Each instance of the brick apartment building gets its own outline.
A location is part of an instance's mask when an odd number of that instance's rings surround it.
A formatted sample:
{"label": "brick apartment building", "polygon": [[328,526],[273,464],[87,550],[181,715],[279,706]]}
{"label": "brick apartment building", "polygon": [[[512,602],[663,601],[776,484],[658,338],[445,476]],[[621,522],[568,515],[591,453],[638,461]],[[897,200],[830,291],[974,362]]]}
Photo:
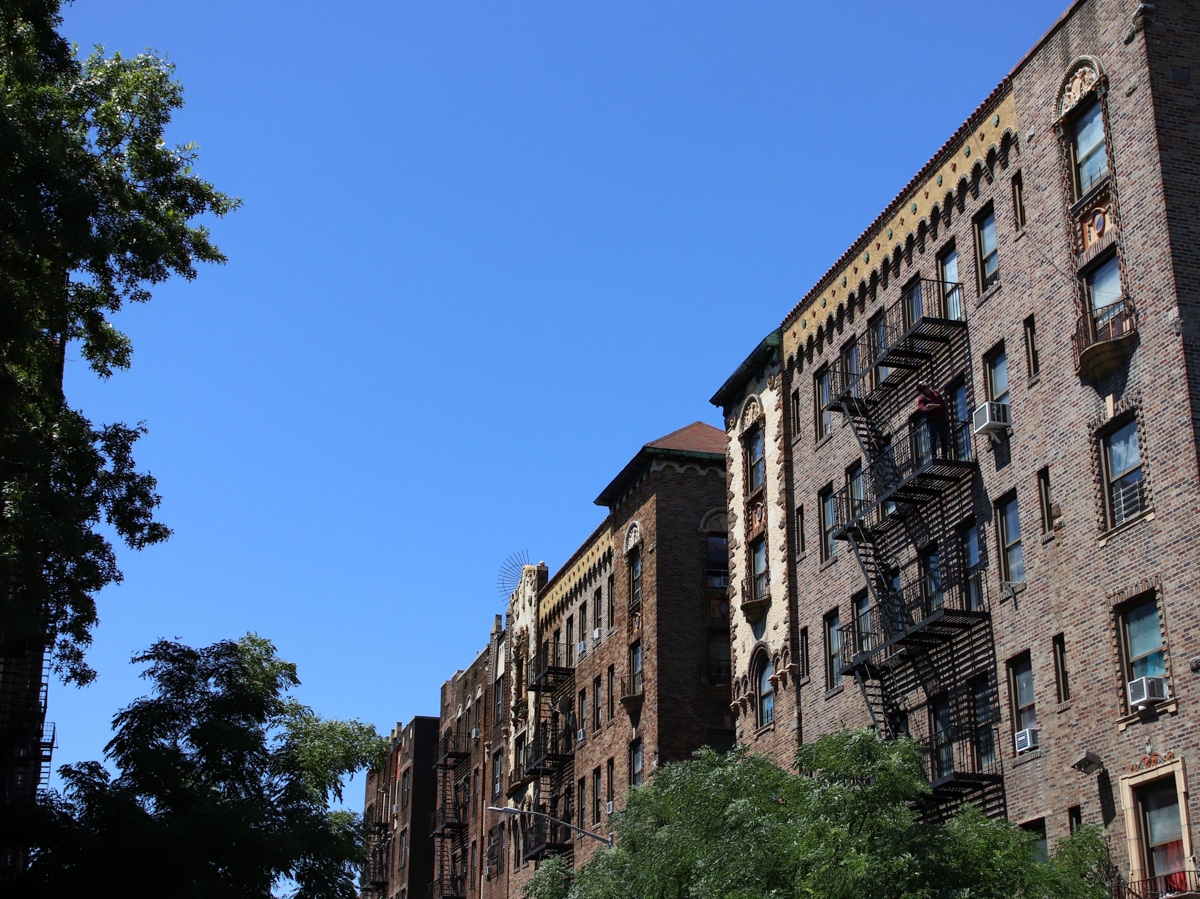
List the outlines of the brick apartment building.
{"label": "brick apartment building", "polygon": [[[1081,823],[1102,824],[1133,895],[1150,897],[1198,887],[1192,834],[1200,803],[1188,790],[1189,768],[1200,762],[1200,538],[1197,533],[1200,341],[1200,7],[1187,0],[1080,0],[1072,6],[716,393],[727,427],[733,697],[739,741],[787,765],[797,744],[846,725],[873,725],[884,738],[906,733],[922,744],[933,795],[927,814],[936,820],[963,802],[977,803],[1053,841]],[[949,413],[944,442],[918,411],[916,386],[924,381],[940,390]]]}
{"label": "brick apartment building", "polygon": [[[502,623],[498,615],[487,646],[471,664],[443,683],[439,719],[414,719],[435,722],[425,769],[420,763],[422,735],[394,743],[387,770],[370,773],[364,812],[373,827],[362,893],[387,899],[519,896],[541,860],[556,853],[584,865],[608,835],[607,818],[660,763],[687,758],[703,744],[726,749],[734,742],[730,679],[725,434],[709,425],[695,423],[645,445],[595,500],[609,511],[605,519],[552,578],[545,564],[524,566]],[[415,835],[422,824],[415,810],[405,819],[403,805],[386,820],[407,770],[433,798],[428,833],[432,840],[419,850]],[[397,855],[408,822],[407,862]],[[517,808],[520,814],[491,811],[491,806]],[[429,871],[422,884],[417,871]]]}

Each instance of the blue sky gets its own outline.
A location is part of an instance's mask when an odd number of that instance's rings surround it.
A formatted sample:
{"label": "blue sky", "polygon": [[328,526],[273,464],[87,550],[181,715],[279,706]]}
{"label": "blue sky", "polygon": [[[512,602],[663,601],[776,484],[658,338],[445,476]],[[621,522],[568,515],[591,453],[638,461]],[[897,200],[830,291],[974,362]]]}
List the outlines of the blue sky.
{"label": "blue sky", "polygon": [[188,101],[171,128],[174,140],[200,143],[199,172],[245,205],[211,227],[230,263],[160,287],[152,302],[117,317],[136,347],[132,369],[101,383],[69,352],[67,393],[94,421],[146,421],[138,462],[157,476],[171,541],[140,553],[121,552],[125,581],[98,597],[101,621],[89,659],[101,675],[88,689],[52,686],[49,717],[58,723],[57,764],[101,757],[112,713],[144,691],[127,659],[161,636],[198,645],[256,630],[301,668],[300,698],[323,715],[371,721],[383,732],[417,714],[437,714],[439,684],[475,658],[504,603],[495,583],[506,556],[520,550],[556,569],[604,517],[592,501],[642,444],[698,419],[721,425],[707,399],[1061,14],[1068,0],[858,2],[661,0],[657,2],[385,2],[80,0],[65,10],[64,34],[85,52],[95,43],[129,55],[150,47],[174,61]]}

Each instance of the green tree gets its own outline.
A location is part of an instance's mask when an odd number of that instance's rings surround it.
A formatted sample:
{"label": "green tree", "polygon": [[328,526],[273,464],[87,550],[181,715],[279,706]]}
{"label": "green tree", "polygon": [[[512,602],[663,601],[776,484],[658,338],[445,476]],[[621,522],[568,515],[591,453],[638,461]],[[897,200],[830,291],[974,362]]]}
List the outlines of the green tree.
{"label": "green tree", "polygon": [[95,675],[83,657],[97,619],[94,594],[121,578],[112,545],[98,526],[105,522],[125,544],[137,549],[165,539],[170,531],[153,517],[159,501],[153,477],[136,469],[131,450],[144,428],[120,423],[97,426],[66,403],[61,386],[66,347],[72,341],[101,378],[129,365],[133,347],[111,320],[125,303],[148,300],[151,286],[175,275],[194,279],[197,263],[225,261],[198,217],[225,214],[239,205],[193,173],[194,145],[170,146],[164,136],[173,112],[182,106],[182,90],[169,63],[148,54],[127,58],[98,52],[81,61],[60,34],[60,0],[7,0],[0,4],[0,574],[7,588],[0,595],[0,653],[13,653],[13,645],[53,646],[56,667],[68,679],[84,684]]}
{"label": "green tree", "polygon": [[839,899],[929,899],[1010,899],[1022,896],[1097,899],[1111,895],[1105,879],[1107,851],[1097,832],[1088,830],[1059,844],[1048,861],[1038,861],[1031,836],[1005,821],[990,820],[970,805],[943,826],[921,823],[917,809],[929,792],[918,747],[909,740],[878,741],[871,730],[830,734],[799,749],[796,773],[741,751],[720,755],[704,749],[691,760],[661,767],[650,785],[631,791],[626,808],[614,816],[616,847],[601,851],[571,879],[553,867],[542,866],[526,895],[535,899],[757,899],[761,897]]}
{"label": "green tree", "polygon": [[344,775],[379,764],[386,746],[370,725],[322,719],[286,694],[299,683],[295,666],[278,658],[270,641],[252,635],[199,649],[161,640],[133,660],[144,665],[154,690],[114,716],[114,736],[105,749],[115,777],[96,761],[62,767],[65,793],[51,796],[27,819],[10,821],[16,835],[32,836],[29,868],[7,895],[18,897],[96,896],[267,897],[280,885],[290,885],[298,899],[351,897],[362,856],[362,827],[355,813],[331,809],[331,800],[340,800]]}

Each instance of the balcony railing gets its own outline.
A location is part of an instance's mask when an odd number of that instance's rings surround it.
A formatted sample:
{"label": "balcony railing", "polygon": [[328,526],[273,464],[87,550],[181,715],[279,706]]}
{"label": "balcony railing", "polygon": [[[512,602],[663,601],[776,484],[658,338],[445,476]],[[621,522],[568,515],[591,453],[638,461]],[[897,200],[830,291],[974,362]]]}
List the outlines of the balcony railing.
{"label": "balcony railing", "polygon": [[936,789],[968,788],[973,785],[998,779],[1003,772],[1001,747],[998,726],[985,724],[966,728],[948,728],[935,730],[928,743],[922,747],[926,758],[926,771],[930,784]]}
{"label": "balcony railing", "polygon": [[868,473],[846,485],[835,494],[835,537],[844,540],[846,527],[873,523],[867,520],[871,512],[877,513],[879,524],[896,514],[895,502],[912,502],[919,503],[940,497],[945,487],[967,475],[970,470],[963,463],[974,462],[970,422],[950,422],[950,444],[944,456],[933,458],[925,422],[913,420],[902,433],[905,439],[892,444],[878,457],[869,461]]}
{"label": "balcony railing", "polygon": [[1079,317],[1073,340],[1077,372],[1082,377],[1100,378],[1112,373],[1120,362],[1132,351],[1132,345],[1138,329],[1136,314],[1130,306],[1122,299],[1100,310],[1088,310]]}
{"label": "balcony railing", "polygon": [[464,802],[455,802],[438,807],[431,816],[430,829],[430,834],[435,835],[444,831],[460,829],[466,826],[468,817],[468,805]]}
{"label": "balcony railing", "polygon": [[523,829],[524,859],[539,859],[548,852],[559,852],[571,846],[571,830],[562,823],[541,818],[533,818]]}
{"label": "balcony railing", "polygon": [[574,646],[567,643],[547,643],[542,646],[531,661],[529,681],[531,688],[555,676],[572,672],[574,668]]}
{"label": "balcony railing", "polygon": [[741,610],[746,619],[752,623],[760,620],[771,603],[769,580],[769,572],[764,571],[742,580],[741,591]]}
{"label": "balcony railing", "polygon": [[540,773],[573,756],[575,744],[574,740],[575,734],[570,728],[568,722],[555,718],[548,720],[544,718],[542,724],[527,745],[524,768],[526,774]]}
{"label": "balcony railing", "polygon": [[1118,890],[1115,895],[1120,899],[1168,899],[1168,897],[1180,897],[1200,895],[1200,876],[1194,870],[1185,870],[1160,875],[1147,879],[1129,882],[1122,891]]}
{"label": "balcony railing", "polygon": [[871,604],[854,617],[851,639],[843,640],[840,650],[842,672],[849,674],[858,666],[870,662],[873,655],[890,646],[897,645],[921,649],[944,644],[988,614],[982,568],[975,567],[957,570],[941,567],[904,583],[895,585],[884,594],[879,602]]}
{"label": "balcony railing", "polygon": [[466,879],[465,874],[457,874],[444,878],[436,879],[430,884],[427,895],[429,899],[466,899]]}
{"label": "balcony railing", "polygon": [[440,764],[449,760],[455,760],[469,757],[471,742],[469,734],[462,734],[452,731],[442,735],[438,742],[437,761]]}

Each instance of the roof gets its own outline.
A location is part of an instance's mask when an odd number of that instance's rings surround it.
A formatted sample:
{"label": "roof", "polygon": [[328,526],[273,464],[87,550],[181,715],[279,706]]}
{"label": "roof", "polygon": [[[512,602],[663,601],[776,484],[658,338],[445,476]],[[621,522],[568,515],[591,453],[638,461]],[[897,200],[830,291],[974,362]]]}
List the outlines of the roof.
{"label": "roof", "polygon": [[776,329],[761,341],[758,345],[718,390],[710,400],[714,406],[723,407],[727,406],[736,394],[740,394],[745,385],[764,364],[776,362],[779,348],[782,342],[782,329]]}
{"label": "roof", "polygon": [[724,466],[726,439],[725,432],[703,422],[697,421],[644,445],[641,449],[594,501],[598,505],[610,507],[630,483],[656,458],[694,459]]}

